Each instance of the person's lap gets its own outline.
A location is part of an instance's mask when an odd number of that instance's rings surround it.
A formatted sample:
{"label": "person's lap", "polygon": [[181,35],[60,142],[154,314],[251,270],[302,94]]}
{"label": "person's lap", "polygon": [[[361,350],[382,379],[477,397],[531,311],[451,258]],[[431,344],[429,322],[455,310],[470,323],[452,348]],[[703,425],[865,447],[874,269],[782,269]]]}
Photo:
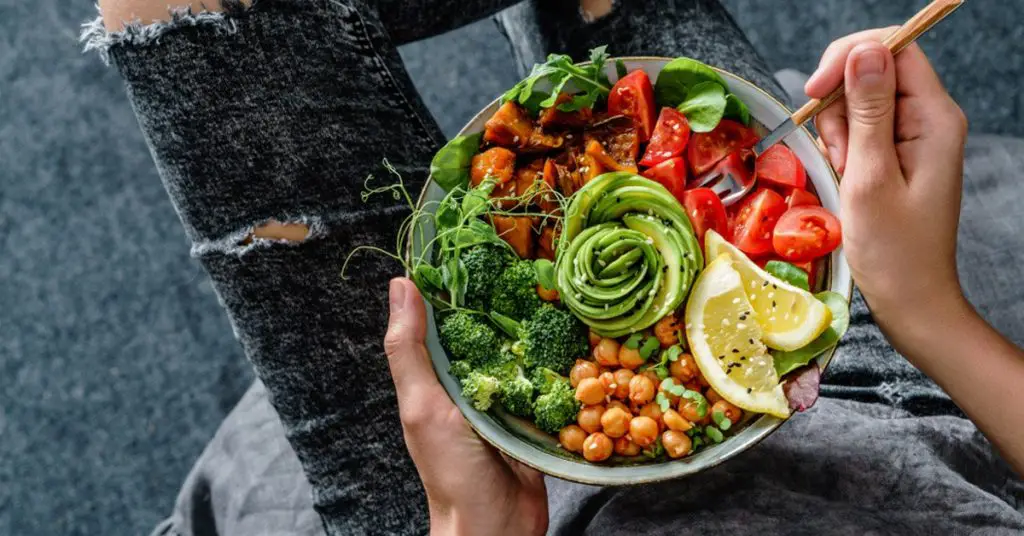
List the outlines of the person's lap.
{"label": "person's lap", "polygon": [[[279,534],[285,530],[313,535],[323,530],[313,514],[315,485],[311,487],[290,441],[297,440],[287,430],[301,425],[277,395],[276,409],[259,381],[229,416],[196,465],[180,495],[176,515],[158,530],[165,534]],[[781,93],[760,60],[720,5],[712,0],[665,4],[658,2],[622,2],[612,15],[589,25],[581,20],[573,2],[553,3],[537,0],[518,5],[500,16],[522,69],[545,51],[563,51],[582,59],[587,48],[606,43],[615,55],[689,55],[730,69],[776,93]],[[886,402],[900,408],[929,413],[948,413],[953,407],[939,391],[887,347],[861,300],[855,303],[852,329],[826,380],[825,394],[871,402]],[[969,150],[970,155],[1006,145],[993,164],[968,164],[968,186],[964,232],[967,238],[1003,236],[1009,223],[984,209],[1017,197],[1018,182],[996,179],[1016,171],[1011,158],[1015,140],[986,140],[985,146]],[[988,317],[1014,318],[1016,322],[996,326],[1017,329],[1010,337],[1020,341],[1020,308],[1002,292],[1008,283],[989,265],[965,266],[966,291],[992,298]],[[572,501],[595,496],[598,491],[551,481],[553,528],[559,528],[559,516],[572,513]],[[1010,250],[1005,243],[978,241],[969,252],[995,260],[1020,262],[1020,248]],[[373,65],[400,82],[405,79],[392,48]],[[366,121],[380,128],[365,132],[364,146],[373,147],[375,138],[394,134],[377,116]],[[810,416],[801,416],[758,449],[782,448],[788,430],[798,428]],[[260,369],[264,359],[253,359],[272,393],[283,390],[270,368]],[[405,169],[420,175],[427,165],[410,156]],[[422,142],[438,132],[421,114],[416,119],[426,127]],[[419,102],[408,84],[397,83],[407,102]],[[225,277],[242,268],[215,266],[210,269]],[[323,69],[331,69],[339,57],[319,56]],[[393,500],[418,500],[395,487]],[[350,484],[343,481],[348,474],[326,479],[335,487]],[[375,384],[388,382],[382,367],[376,367]],[[295,449],[305,449],[307,470],[312,450],[305,442]],[[977,191],[971,191],[972,174],[979,176]],[[403,39],[418,38],[415,29],[407,31]],[[410,478],[407,465],[395,477]],[[361,326],[376,320],[369,317],[356,323]],[[337,196],[351,193],[341,189],[330,193]],[[250,341],[249,346],[259,348],[261,341]],[[350,426],[358,425],[358,419],[348,419]],[[327,478],[318,472],[316,483]],[[343,62],[347,51],[337,51]],[[202,238],[202,229],[190,229]],[[358,124],[359,116],[347,119]],[[368,11],[358,16],[373,17]]]}

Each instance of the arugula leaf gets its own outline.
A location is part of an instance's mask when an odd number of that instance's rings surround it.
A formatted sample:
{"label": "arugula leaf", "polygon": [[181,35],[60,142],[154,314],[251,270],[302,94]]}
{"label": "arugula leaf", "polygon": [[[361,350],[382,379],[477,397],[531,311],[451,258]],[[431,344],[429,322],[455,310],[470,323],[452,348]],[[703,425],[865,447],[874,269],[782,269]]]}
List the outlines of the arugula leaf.
{"label": "arugula leaf", "polygon": [[430,177],[441,187],[448,192],[458,187],[465,187],[469,184],[471,159],[479,150],[482,133],[463,136],[457,136],[444,145],[433,157],[430,167]]}
{"label": "arugula leaf", "polygon": [[792,264],[782,261],[773,260],[766,263],[764,267],[765,271],[790,284],[804,290],[809,290],[809,282],[807,272]]}
{"label": "arugula leaf", "polygon": [[555,275],[554,264],[547,259],[539,258],[534,261],[534,267],[537,277],[538,283],[544,288],[550,290],[555,289]]}
{"label": "arugula leaf", "polygon": [[703,82],[714,82],[724,87],[727,83],[715,70],[703,63],[690,58],[680,57],[667,63],[660,72],[655,85],[655,94],[658,105],[675,107],[681,104],[688,96],[693,87]]}
{"label": "arugula leaf", "polygon": [[708,81],[697,84],[689,90],[685,100],[678,106],[678,110],[685,115],[692,131],[697,132],[709,132],[717,126],[723,117],[727,102],[725,89],[720,83]]}
{"label": "arugula leaf", "polygon": [[616,59],[615,63],[617,75],[620,80],[628,74],[628,71],[622,59]]}
{"label": "arugula leaf", "polygon": [[830,349],[837,344],[849,327],[849,305],[842,296],[834,292],[825,291],[814,295],[828,306],[832,314],[832,321],[830,327],[805,347],[790,352],[778,351],[772,352],[775,369],[780,377],[809,363],[820,354]]}
{"label": "arugula leaf", "polygon": [[491,320],[508,335],[513,338],[519,338],[519,330],[521,326],[519,322],[507,316],[495,311],[491,311],[487,314]]}
{"label": "arugula leaf", "polygon": [[[506,92],[502,98],[503,102],[515,101],[534,112],[555,106],[559,92],[564,90],[570,83],[578,93],[569,101],[558,105],[558,109],[565,111],[573,111],[586,107],[590,107],[607,97],[612,85],[604,73],[604,66],[608,58],[605,46],[590,50],[591,65],[576,66],[569,56],[555,54],[549,55],[545,63],[535,65],[529,75]],[[544,99],[538,99],[535,94],[542,91],[535,86],[542,80],[550,84],[550,90],[544,91]]]}
{"label": "arugula leaf", "polygon": [[730,93],[727,97],[726,107],[724,113],[724,118],[734,119],[748,126],[751,118],[749,108],[734,94]]}

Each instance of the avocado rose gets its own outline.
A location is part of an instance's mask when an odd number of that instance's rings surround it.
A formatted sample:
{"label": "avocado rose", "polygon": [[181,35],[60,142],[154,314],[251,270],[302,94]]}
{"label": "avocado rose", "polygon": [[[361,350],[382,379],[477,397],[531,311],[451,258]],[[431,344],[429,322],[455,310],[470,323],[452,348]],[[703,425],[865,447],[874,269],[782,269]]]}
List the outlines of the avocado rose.
{"label": "avocado rose", "polygon": [[678,307],[685,298],[697,272],[703,267],[702,253],[685,212],[674,196],[658,183],[631,173],[617,172],[597,176],[572,196],[567,207],[557,250],[556,270],[557,284],[563,303],[579,318],[602,336],[617,337],[647,328]]}

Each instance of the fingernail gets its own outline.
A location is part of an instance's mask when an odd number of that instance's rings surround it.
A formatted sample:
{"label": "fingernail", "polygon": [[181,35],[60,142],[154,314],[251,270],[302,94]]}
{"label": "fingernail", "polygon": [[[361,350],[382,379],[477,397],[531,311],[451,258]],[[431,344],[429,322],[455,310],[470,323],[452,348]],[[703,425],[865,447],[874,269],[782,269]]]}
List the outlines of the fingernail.
{"label": "fingernail", "polygon": [[404,306],[406,290],[405,286],[401,280],[397,278],[391,280],[389,287],[389,306],[390,314],[393,315],[400,312]]}
{"label": "fingernail", "polygon": [[854,74],[858,81],[865,84],[874,84],[881,80],[881,76],[885,69],[885,58],[879,49],[867,49],[858,53],[854,60]]}
{"label": "fingernail", "polygon": [[830,144],[827,148],[833,167],[838,167],[841,163],[841,155],[840,151],[838,147]]}

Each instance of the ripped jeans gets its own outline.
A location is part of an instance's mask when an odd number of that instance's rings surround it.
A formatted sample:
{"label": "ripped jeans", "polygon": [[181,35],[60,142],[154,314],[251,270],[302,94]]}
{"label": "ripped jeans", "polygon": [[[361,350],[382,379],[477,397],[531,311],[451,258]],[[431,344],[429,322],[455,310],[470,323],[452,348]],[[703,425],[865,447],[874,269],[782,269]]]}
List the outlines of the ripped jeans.
{"label": "ripped jeans", "polygon": [[[387,281],[401,272],[399,264],[378,256],[356,256],[344,281],[339,273],[349,251],[362,244],[391,250],[407,208],[384,195],[364,203],[359,196],[367,175],[385,175],[380,163],[386,158],[402,174],[410,191],[418,191],[427,177],[429,161],[445,140],[409,80],[395,47],[492,14],[518,3],[512,0],[256,0],[247,8],[237,0],[223,0],[224,13],[178,13],[169,21],[107,34],[99,21],[86,27],[86,43],[118,67],[163,181],[193,245],[192,251],[209,273],[238,338],[251,361],[312,489],[313,505],[327,534],[414,534],[426,531],[427,515],[424,493],[404,446],[382,344],[387,314]],[[582,60],[589,48],[607,43],[613,55],[690,56],[729,69],[780,96],[782,92],[727,12],[714,0],[620,0],[610,15],[588,24],[580,14],[578,0],[532,0],[503,11],[498,20],[512,45],[517,70],[521,73],[548,52],[563,52]],[[837,363],[831,376],[848,380],[847,385],[825,386],[825,394],[898,404],[880,381],[869,387],[856,365]],[[217,505],[193,506],[188,519],[171,520],[161,533],[227,534]],[[298,244],[246,238],[255,227],[270,220],[308,223],[311,234]],[[924,383],[909,405],[933,414],[956,411],[934,386]],[[884,345],[861,300],[856,302],[851,333]],[[211,501],[208,482],[193,490],[197,500]],[[259,493],[281,493],[271,487]]]}

